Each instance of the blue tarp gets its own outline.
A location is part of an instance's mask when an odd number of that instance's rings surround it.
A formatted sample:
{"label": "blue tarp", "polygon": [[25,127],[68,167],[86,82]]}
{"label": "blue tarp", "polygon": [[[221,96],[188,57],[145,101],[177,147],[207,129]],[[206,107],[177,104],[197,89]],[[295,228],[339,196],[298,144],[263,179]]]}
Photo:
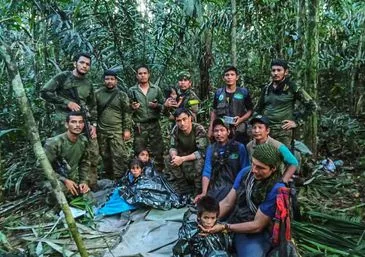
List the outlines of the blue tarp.
{"label": "blue tarp", "polygon": [[115,188],[109,200],[100,208],[96,210],[95,215],[98,216],[102,215],[103,216],[112,215],[122,213],[128,211],[137,209],[137,207],[126,202],[119,194],[119,188]]}

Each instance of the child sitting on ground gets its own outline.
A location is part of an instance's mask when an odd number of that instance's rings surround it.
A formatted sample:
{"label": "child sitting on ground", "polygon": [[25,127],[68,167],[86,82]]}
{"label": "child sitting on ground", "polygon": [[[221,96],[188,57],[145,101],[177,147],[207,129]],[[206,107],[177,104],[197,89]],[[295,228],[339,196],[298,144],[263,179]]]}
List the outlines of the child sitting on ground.
{"label": "child sitting on ground", "polygon": [[219,202],[209,196],[203,196],[197,204],[197,216],[194,220],[195,215],[191,215],[190,210],[185,214],[183,224],[179,231],[179,239],[173,249],[173,253],[175,257],[189,256],[196,257],[200,257],[219,256],[226,257],[230,256],[229,252],[231,247],[231,238],[226,232],[214,234],[202,234],[199,228],[199,226],[206,228],[211,228],[217,223],[217,219],[219,215]]}
{"label": "child sitting on ground", "polygon": [[144,149],[139,150],[136,154],[137,159],[141,161],[143,169],[143,175],[148,177],[152,177],[158,175],[158,173],[155,169],[153,160],[151,160],[150,155],[147,149],[146,148],[142,148]]}

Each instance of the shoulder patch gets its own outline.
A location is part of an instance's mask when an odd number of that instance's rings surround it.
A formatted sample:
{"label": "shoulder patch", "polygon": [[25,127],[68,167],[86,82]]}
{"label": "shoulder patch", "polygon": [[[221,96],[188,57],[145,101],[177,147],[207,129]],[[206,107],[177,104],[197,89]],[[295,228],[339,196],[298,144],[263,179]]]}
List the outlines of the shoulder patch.
{"label": "shoulder patch", "polygon": [[235,98],[233,99],[242,100],[244,97],[245,96],[241,93],[239,92],[236,92],[233,97]]}
{"label": "shoulder patch", "polygon": [[229,155],[229,159],[238,159],[239,158],[239,154],[237,153],[232,153]]}

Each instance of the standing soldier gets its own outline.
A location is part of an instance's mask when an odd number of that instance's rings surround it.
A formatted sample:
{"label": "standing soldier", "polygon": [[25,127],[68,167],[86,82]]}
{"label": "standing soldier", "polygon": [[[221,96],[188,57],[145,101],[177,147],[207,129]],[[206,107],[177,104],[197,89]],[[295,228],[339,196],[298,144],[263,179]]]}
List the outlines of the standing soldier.
{"label": "standing soldier", "polygon": [[[183,108],[188,109],[192,112],[194,120],[195,122],[197,119],[197,114],[199,110],[199,106],[200,100],[194,91],[191,89],[192,85],[191,75],[188,71],[183,71],[179,73],[178,78],[178,83],[179,89],[177,93],[177,98],[176,100],[177,104],[177,108]],[[165,104],[164,104],[166,108],[176,107],[172,101],[168,98],[167,100],[166,98]]]}
{"label": "standing soldier", "polygon": [[237,82],[239,78],[238,70],[233,66],[229,66],[224,70],[223,79],[226,85],[215,92],[213,103],[213,111],[211,112],[209,132],[209,137],[213,137],[213,121],[217,118],[223,118],[226,124],[230,124],[231,137],[232,137],[237,141],[246,145],[249,139],[247,128],[247,122],[253,111],[253,104],[248,89],[244,87],[238,87]]}
{"label": "standing soldier", "polygon": [[63,124],[68,112],[74,111],[78,111],[82,112],[84,117],[86,134],[90,136],[89,140],[90,158],[91,164],[90,171],[88,175],[91,187],[96,186],[97,176],[97,167],[99,160],[99,151],[96,136],[96,125],[97,118],[95,106],[94,91],[92,85],[85,75],[90,71],[91,61],[91,56],[86,53],[80,53],[74,56],[74,69],[71,71],[65,71],[58,74],[45,84],[41,90],[41,95],[43,99],[55,106],[56,110],[54,117],[56,125],[54,135],[63,132]]}
{"label": "standing soldier", "polygon": [[149,80],[150,74],[148,67],[144,65],[138,67],[136,76],[138,84],[129,89],[129,95],[131,99],[132,117],[134,124],[134,151],[137,152],[141,149],[148,149],[155,161],[155,165],[160,172],[163,168],[163,154],[164,148],[160,124],[159,122],[161,110],[164,103],[164,99],[162,91],[157,85],[153,85]]}
{"label": "standing soldier", "polygon": [[[289,70],[288,63],[284,60],[277,59],[271,62],[271,73],[272,81],[263,87],[257,107],[257,113],[266,116],[270,122],[270,133],[273,138],[281,142],[291,149],[291,144],[293,137],[293,130],[304,123],[303,119],[312,114],[316,109],[316,105],[308,93],[302,88],[293,83],[288,76]],[[297,101],[305,107],[299,111],[295,110],[295,105]]]}
{"label": "standing soldier", "polygon": [[129,100],[126,94],[118,89],[117,84],[118,82],[116,73],[111,70],[106,70],[103,75],[104,79],[104,87],[97,90],[95,94],[98,116],[98,141],[101,155],[103,160],[106,177],[113,180],[119,179],[126,172],[128,165],[128,156],[125,142],[131,138],[131,127],[132,123],[130,113]]}

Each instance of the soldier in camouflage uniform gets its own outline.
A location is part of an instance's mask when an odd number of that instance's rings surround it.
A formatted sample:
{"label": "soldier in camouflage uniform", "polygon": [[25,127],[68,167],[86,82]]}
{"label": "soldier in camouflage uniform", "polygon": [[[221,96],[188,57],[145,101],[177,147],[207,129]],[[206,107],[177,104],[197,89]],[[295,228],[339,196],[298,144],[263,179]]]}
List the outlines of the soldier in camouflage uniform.
{"label": "soldier in camouflage uniform", "polygon": [[100,151],[104,165],[104,169],[107,178],[114,180],[121,178],[124,175],[128,168],[128,162],[129,156],[124,141],[131,139],[131,130],[132,122],[130,113],[129,100],[128,96],[123,92],[118,89],[117,84],[118,82],[116,73],[111,70],[106,70],[103,75],[104,79],[104,87],[99,89],[95,92],[96,102],[98,113],[98,121],[97,125],[98,131],[98,140]]}
{"label": "soldier in camouflage uniform", "polygon": [[166,165],[166,173],[171,176],[168,179],[179,194],[195,194],[201,191],[201,173],[204,163],[205,151],[208,141],[205,129],[202,125],[192,122],[192,113],[190,110],[183,108],[178,108],[174,114],[176,125],[172,130],[169,154],[169,161]]}
{"label": "soldier in camouflage uniform", "polygon": [[56,110],[54,117],[56,127],[54,129],[55,134],[63,133],[63,124],[68,112],[73,111],[81,111],[82,108],[86,111],[90,124],[90,128],[91,140],[89,141],[90,147],[90,158],[91,164],[89,178],[91,187],[96,186],[97,176],[97,167],[99,160],[99,151],[96,136],[96,124],[97,118],[95,104],[94,91],[91,83],[86,77],[86,75],[89,71],[91,63],[91,58],[89,54],[85,53],[80,53],[74,56],[74,70],[59,73],[44,85],[40,92],[43,99],[55,106]]}
{"label": "soldier in camouflage uniform", "polygon": [[82,133],[84,126],[84,121],[81,113],[77,112],[70,112],[67,116],[65,125],[67,129],[67,132],[58,135],[47,140],[44,147],[45,152],[50,162],[55,169],[57,178],[61,181],[63,190],[68,198],[86,193],[90,190],[89,185],[88,175],[90,164],[87,138]]}
{"label": "soldier in camouflage uniform", "polygon": [[177,108],[185,108],[191,110],[195,121],[197,120],[197,114],[199,110],[199,106],[200,100],[196,94],[191,88],[192,87],[191,74],[186,71],[182,71],[178,76],[178,83],[179,89],[177,93],[178,95],[176,101],[172,101],[170,98],[167,98],[164,105],[167,109],[170,109],[176,107],[175,104],[177,101],[178,105]]}
{"label": "soldier in camouflage uniform", "polygon": [[144,66],[140,66],[137,70],[137,76],[138,84],[129,89],[129,96],[131,100],[132,116],[134,123],[134,151],[137,152],[141,149],[148,149],[155,161],[156,168],[161,172],[163,168],[163,157],[164,147],[159,120],[161,111],[164,101],[163,93],[159,87],[149,82],[149,77],[150,75],[148,67]]}
{"label": "soldier in camouflage uniform", "polygon": [[[279,60],[273,60],[271,64],[271,71],[272,81],[263,87],[259,101],[256,109],[257,113],[266,116],[269,120],[271,129],[270,133],[273,138],[281,142],[291,149],[291,144],[293,137],[293,130],[297,127],[303,125],[304,121],[302,121],[316,110],[316,105],[308,93],[302,88],[293,83],[288,76],[289,68],[286,61],[277,59]],[[295,107],[296,102],[298,102],[303,106],[303,110],[296,110]]]}

